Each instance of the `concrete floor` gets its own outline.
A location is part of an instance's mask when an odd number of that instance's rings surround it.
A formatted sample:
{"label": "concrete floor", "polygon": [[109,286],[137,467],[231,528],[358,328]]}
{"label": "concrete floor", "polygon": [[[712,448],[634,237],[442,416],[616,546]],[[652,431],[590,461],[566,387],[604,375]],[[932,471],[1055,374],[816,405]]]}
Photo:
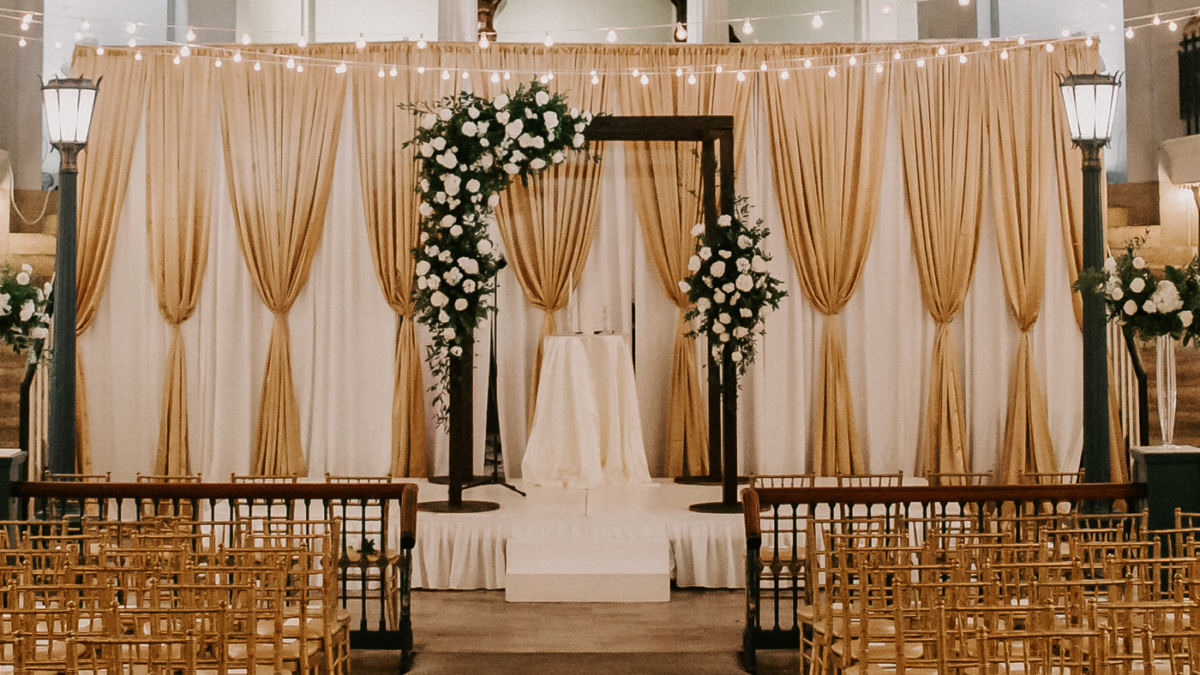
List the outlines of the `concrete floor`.
{"label": "concrete floor", "polygon": [[[517,673],[619,675],[625,673],[720,675],[743,673],[739,662],[745,598],[742,591],[673,589],[670,603],[506,603],[503,591],[414,591],[412,604],[415,648],[410,672],[419,675]],[[382,652],[354,652],[352,670],[355,675],[398,672],[398,656]],[[760,652],[759,674],[799,673],[798,657],[792,652]]]}

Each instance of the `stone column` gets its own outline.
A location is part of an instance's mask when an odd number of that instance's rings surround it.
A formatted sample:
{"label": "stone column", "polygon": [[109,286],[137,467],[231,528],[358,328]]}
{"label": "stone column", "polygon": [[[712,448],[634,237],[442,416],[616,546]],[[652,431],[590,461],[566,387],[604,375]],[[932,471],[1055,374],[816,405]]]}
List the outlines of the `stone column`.
{"label": "stone column", "polygon": [[478,17],[478,0],[439,0],[438,29],[438,41],[471,42],[477,41]]}

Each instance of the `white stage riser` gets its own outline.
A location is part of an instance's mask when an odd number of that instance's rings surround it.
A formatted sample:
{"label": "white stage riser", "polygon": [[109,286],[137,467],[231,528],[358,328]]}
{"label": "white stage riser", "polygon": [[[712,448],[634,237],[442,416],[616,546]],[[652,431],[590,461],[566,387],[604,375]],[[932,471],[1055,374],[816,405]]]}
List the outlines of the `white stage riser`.
{"label": "white stage riser", "polygon": [[667,539],[509,539],[506,546],[506,600],[510,602],[665,602],[670,600],[670,545]]}

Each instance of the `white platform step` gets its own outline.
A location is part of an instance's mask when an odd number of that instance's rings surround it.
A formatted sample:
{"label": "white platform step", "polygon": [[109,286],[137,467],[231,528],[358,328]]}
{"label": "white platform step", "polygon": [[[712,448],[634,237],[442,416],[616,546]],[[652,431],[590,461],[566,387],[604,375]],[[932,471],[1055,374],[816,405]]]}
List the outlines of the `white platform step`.
{"label": "white platform step", "polygon": [[665,602],[670,600],[670,544],[666,538],[652,539],[530,539],[515,538],[507,540],[506,557],[506,599],[510,602]]}

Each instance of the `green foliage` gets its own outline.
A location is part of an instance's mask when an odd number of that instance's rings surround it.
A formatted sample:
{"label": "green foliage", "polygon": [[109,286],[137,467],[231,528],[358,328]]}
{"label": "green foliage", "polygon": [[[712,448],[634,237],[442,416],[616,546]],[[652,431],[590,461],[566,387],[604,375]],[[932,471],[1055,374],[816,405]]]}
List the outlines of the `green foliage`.
{"label": "green foliage", "polygon": [[1193,320],[1200,307],[1200,258],[1195,258],[1185,267],[1166,266],[1160,279],[1137,253],[1135,246],[1130,245],[1121,256],[1107,258],[1104,270],[1086,270],[1081,272],[1074,289],[1081,292],[1098,292],[1104,298],[1109,318],[1131,327],[1140,340],[1148,340],[1161,336],[1170,336],[1186,345],[1195,339]]}

